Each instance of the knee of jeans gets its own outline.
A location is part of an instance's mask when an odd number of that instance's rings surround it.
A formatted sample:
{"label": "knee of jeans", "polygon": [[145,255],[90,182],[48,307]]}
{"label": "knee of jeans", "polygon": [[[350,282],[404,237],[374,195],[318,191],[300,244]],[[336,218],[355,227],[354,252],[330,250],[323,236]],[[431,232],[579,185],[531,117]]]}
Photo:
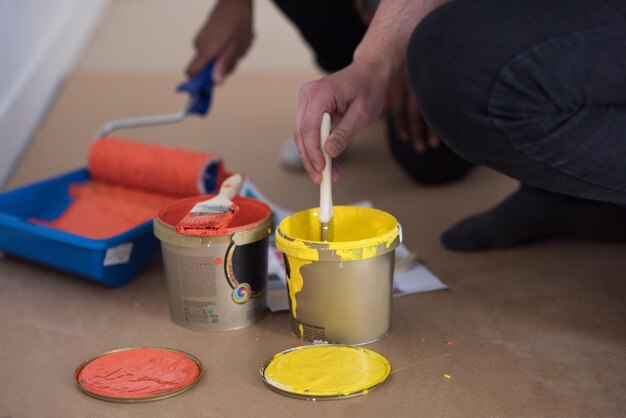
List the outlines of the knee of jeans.
{"label": "knee of jeans", "polygon": [[435,59],[434,55],[441,52],[437,47],[436,39],[440,38],[442,25],[438,22],[442,19],[440,9],[437,9],[421,21],[414,30],[410,38],[407,51],[407,62],[409,71],[409,75],[417,98],[421,102],[423,98],[432,96],[430,92],[438,90],[438,86],[434,83],[435,79],[431,76],[434,71],[438,71],[438,67],[441,62],[441,57]]}
{"label": "knee of jeans", "polygon": [[435,10],[420,22],[413,32],[407,50],[407,60],[412,87],[422,115],[429,124],[441,137],[453,139],[458,136],[447,131],[450,126],[450,121],[457,118],[451,114],[451,107],[457,107],[458,96],[463,90],[461,75],[457,72],[464,64],[458,62],[451,49],[443,47],[441,42],[444,37],[449,42],[453,41],[453,37],[462,35],[451,33],[459,29],[454,28],[450,29],[448,22],[457,12],[457,7],[449,7],[458,2],[454,1]]}
{"label": "knee of jeans", "polygon": [[494,79],[499,69],[499,63],[492,60],[485,48],[485,39],[490,36],[483,26],[489,24],[479,17],[485,6],[486,0],[476,0],[468,1],[456,0],[445,4],[426,16],[415,29],[410,39],[407,52],[407,61],[413,89],[423,116],[428,123],[455,151],[466,159],[477,161],[475,141],[481,140],[494,129],[487,114],[486,109]]}
{"label": "knee of jeans", "polygon": [[468,42],[468,38],[473,36],[476,23],[471,15],[472,9],[462,1],[452,1],[436,9],[425,17],[415,28],[409,41],[407,52],[407,59],[410,75],[418,97],[429,96],[428,91],[440,91],[440,83],[444,82],[448,85],[457,81],[458,75],[457,70],[464,64],[458,61],[464,57],[457,53],[460,45],[466,48],[473,43]]}

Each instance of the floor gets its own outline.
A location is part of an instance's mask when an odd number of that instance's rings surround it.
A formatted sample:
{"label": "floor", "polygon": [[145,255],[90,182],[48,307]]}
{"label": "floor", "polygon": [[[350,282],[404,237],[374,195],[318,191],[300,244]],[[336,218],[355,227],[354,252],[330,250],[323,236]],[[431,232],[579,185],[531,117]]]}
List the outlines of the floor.
{"label": "floor", "polygon": [[[438,188],[416,187],[393,162],[386,148],[382,123],[378,123],[359,134],[343,166],[343,177],[334,190],[336,204],[368,198],[402,222],[406,246],[417,252],[424,264],[450,286],[450,290],[405,296],[394,300],[392,330],[386,338],[368,347],[388,357],[394,371],[389,381],[367,396],[342,401],[308,402],[284,397],[266,389],[258,376],[259,366],[272,355],[299,343],[289,334],[288,313],[268,314],[260,323],[236,332],[210,333],[192,332],[170,322],[163,267],[157,256],[133,283],[113,290],[74,276],[6,256],[0,258],[0,329],[3,378],[0,387],[0,416],[117,416],[255,417],[295,416],[626,416],[626,276],[625,246],[552,240],[512,249],[471,254],[449,252],[439,244],[439,234],[454,221],[492,205],[517,187],[514,181],[482,167],[460,183]],[[191,53],[189,41],[210,7],[209,1],[189,0],[183,10],[166,0],[114,0],[76,70],[71,74],[9,182],[7,189],[83,166],[91,137],[106,121],[120,117],[176,111],[185,99],[172,92]],[[244,171],[275,203],[295,210],[316,206],[317,190],[305,174],[282,169],[278,163],[278,148],[291,133],[299,85],[320,75],[293,29],[285,23],[269,3],[259,1],[256,48],[233,77],[217,90],[209,117],[171,126],[123,131],[122,135],[136,140],[220,153],[229,169]],[[75,387],[71,376],[78,363],[101,352],[128,346],[165,346],[187,350],[203,360],[207,372],[194,390],[164,401],[132,405],[103,402],[83,395]]]}

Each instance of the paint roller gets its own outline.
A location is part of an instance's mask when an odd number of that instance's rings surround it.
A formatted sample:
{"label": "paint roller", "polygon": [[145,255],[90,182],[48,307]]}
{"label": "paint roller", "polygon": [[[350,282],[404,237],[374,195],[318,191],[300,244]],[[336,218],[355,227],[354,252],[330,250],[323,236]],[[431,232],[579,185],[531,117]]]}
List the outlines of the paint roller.
{"label": "paint roller", "polygon": [[117,129],[170,123],[182,121],[190,114],[207,115],[211,100],[213,63],[210,63],[200,74],[177,87],[179,91],[190,93],[190,100],[186,107],[177,114],[118,120],[107,123],[98,132],[89,150],[87,167],[92,181],[70,185],[69,191],[72,201],[68,207],[58,218],[51,220],[31,219],[31,221],[92,238],[103,238],[123,232],[147,220],[173,198],[214,192],[226,177],[221,159],[215,153],[204,153],[172,147],[168,147],[103,136]]}
{"label": "paint roller", "polygon": [[95,141],[91,146],[88,157],[88,170],[92,179],[108,183],[156,193],[178,196],[188,196],[214,192],[225,178],[222,160],[215,153],[205,153],[171,147],[143,143],[111,137],[107,137]]}
{"label": "paint roller", "polygon": [[177,87],[177,91],[188,93],[190,97],[185,107],[177,113],[115,120],[106,123],[97,133],[88,155],[88,169],[92,178],[110,183],[157,193],[179,196],[187,196],[214,192],[224,179],[222,162],[216,155],[211,153],[200,153],[182,149],[134,142],[106,136],[115,130],[175,123],[182,121],[189,115],[205,116],[208,112],[211,103],[213,83],[212,75],[215,62],[211,61],[205,68],[194,77],[182,83]]}
{"label": "paint roller", "polygon": [[222,182],[225,176],[221,159],[213,153],[206,153],[142,143],[107,136],[94,142],[89,151],[87,168],[91,177],[89,181],[73,183],[69,187],[70,204],[56,219],[29,219],[34,223],[46,225],[61,230],[93,239],[105,239],[122,233],[151,219],[163,208],[182,197],[214,192]]}

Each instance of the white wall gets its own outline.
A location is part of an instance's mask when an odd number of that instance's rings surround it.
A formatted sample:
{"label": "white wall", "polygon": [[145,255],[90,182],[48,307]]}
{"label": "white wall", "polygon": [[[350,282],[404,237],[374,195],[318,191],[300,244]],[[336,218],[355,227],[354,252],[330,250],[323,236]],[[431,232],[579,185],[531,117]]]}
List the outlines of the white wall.
{"label": "white wall", "polygon": [[5,182],[12,168],[27,145],[31,136],[35,131],[59,86],[74,64],[91,32],[96,25],[105,7],[107,0],[0,0],[0,187]]}

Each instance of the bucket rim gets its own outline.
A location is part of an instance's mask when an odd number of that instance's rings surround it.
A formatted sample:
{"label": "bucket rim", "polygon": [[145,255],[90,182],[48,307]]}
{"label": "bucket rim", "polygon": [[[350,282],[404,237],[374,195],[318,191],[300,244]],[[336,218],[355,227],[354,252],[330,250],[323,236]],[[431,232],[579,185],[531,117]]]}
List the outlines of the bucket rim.
{"label": "bucket rim", "polygon": [[[273,214],[269,205],[261,200],[249,197],[239,195],[232,199],[236,204],[244,203],[265,210],[265,213],[263,217],[242,225],[240,225],[224,228],[224,236],[238,231],[247,230],[265,222]],[[200,201],[210,199],[216,196],[215,194],[207,194],[188,197],[174,201],[171,204],[159,211],[155,218],[159,220],[164,226],[173,227],[177,226],[164,218],[174,209],[177,209],[181,207],[188,206],[188,208],[182,212],[186,215],[194,204]],[[179,219],[176,223],[180,221]]]}
{"label": "bucket rim", "polygon": [[164,222],[156,216],[153,220],[153,230],[154,234],[161,242],[176,246],[188,248],[199,248],[203,243],[211,241],[214,242],[231,241],[238,245],[243,245],[258,241],[269,236],[271,233],[274,222],[273,214],[271,214],[259,223],[247,229],[232,231],[228,231],[222,235],[212,236],[197,236],[181,234],[176,231],[176,228]]}
{"label": "bucket rim", "polygon": [[[396,225],[387,232],[368,238],[349,241],[333,241],[327,242],[315,240],[300,239],[286,234],[281,227],[291,217],[302,213],[317,210],[313,208],[297,212],[283,219],[276,229],[276,244],[279,249],[288,255],[308,260],[317,261],[323,260],[336,261],[338,256],[342,261],[353,261],[366,259],[385,254],[395,250],[402,242],[402,227],[394,216],[377,208],[358,207],[361,209],[380,213],[393,219]],[[353,206],[336,206],[335,208],[344,208]]]}

